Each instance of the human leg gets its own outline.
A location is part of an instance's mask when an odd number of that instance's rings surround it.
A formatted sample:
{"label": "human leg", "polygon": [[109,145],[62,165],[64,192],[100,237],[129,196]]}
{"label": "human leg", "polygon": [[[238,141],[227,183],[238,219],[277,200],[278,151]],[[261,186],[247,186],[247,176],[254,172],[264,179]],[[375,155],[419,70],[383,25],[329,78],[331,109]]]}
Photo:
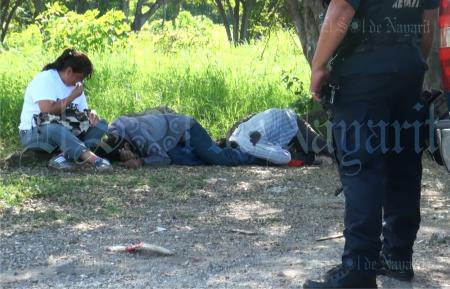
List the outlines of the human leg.
{"label": "human leg", "polygon": [[417,69],[406,69],[401,75],[405,78],[400,84],[407,82],[408,86],[400,85],[398,94],[399,98],[393,111],[393,123],[397,124],[395,130],[391,129],[390,147],[393,148],[387,156],[387,184],[383,199],[383,211],[384,215],[382,260],[387,268],[390,275],[403,280],[410,280],[413,276],[412,262],[413,246],[420,223],[420,198],[422,171],[421,157],[424,145],[426,108],[418,101],[422,88],[423,70]]}
{"label": "human leg", "polygon": [[206,131],[199,123],[195,122],[189,131],[189,138],[186,142],[187,145],[193,148],[193,152],[200,159],[207,164],[218,165],[231,166],[251,164],[254,160],[254,158],[248,154],[244,153],[237,149],[229,148],[221,148],[214,142]]}
{"label": "human leg", "polygon": [[93,149],[97,147],[101,142],[101,139],[103,135],[107,132],[108,128],[108,123],[104,120],[99,120],[95,126],[94,127],[90,127],[83,137],[82,139],[84,143],[88,148]]}
{"label": "human leg", "polygon": [[75,136],[65,127],[59,124],[55,124],[51,123],[38,128],[39,132],[39,140],[48,143],[54,144],[60,148],[60,149],[68,159],[74,160],[78,160],[84,154],[89,150],[80,139]]}
{"label": "human leg", "polygon": [[[92,164],[96,168],[101,170],[110,169],[109,163],[103,159],[98,157],[88,149],[84,143],[70,132],[67,128],[59,124],[48,124],[38,128],[36,133],[30,141],[36,141],[51,144],[57,146],[63,153],[65,158],[69,160],[88,162]],[[59,161],[63,162],[61,157]]]}
{"label": "human leg", "polygon": [[382,227],[382,197],[386,184],[386,165],[385,161],[386,145],[386,127],[390,119],[390,110],[387,100],[393,93],[391,87],[393,75],[389,73],[369,75],[361,75],[351,81],[343,82],[332,111],[333,134],[339,171],[345,195],[345,206],[344,229],[345,245],[341,265],[330,271],[325,277],[325,281],[321,282],[308,280],[304,285],[305,288],[358,288],[376,287],[375,271],[381,246],[380,238]]}

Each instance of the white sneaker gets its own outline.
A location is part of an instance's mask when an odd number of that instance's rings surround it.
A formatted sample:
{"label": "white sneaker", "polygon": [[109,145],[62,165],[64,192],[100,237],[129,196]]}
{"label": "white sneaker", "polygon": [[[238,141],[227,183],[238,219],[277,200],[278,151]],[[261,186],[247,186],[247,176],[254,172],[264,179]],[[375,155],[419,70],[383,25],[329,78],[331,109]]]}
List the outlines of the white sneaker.
{"label": "white sneaker", "polygon": [[48,166],[49,168],[63,171],[72,171],[76,169],[76,165],[71,161],[65,158],[63,154],[59,154],[51,158],[48,164]]}
{"label": "white sneaker", "polygon": [[112,171],[113,168],[109,161],[103,158],[98,157],[95,161],[93,165],[94,168],[98,171]]}

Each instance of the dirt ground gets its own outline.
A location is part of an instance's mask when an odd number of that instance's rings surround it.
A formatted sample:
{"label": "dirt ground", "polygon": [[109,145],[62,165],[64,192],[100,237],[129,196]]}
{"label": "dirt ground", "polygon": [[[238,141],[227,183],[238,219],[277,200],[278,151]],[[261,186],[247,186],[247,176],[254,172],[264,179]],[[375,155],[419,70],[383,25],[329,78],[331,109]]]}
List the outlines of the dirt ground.
{"label": "dirt ground", "polygon": [[[339,261],[343,245],[342,237],[317,242],[319,238],[340,235],[343,227],[343,198],[333,196],[339,182],[334,166],[329,163],[317,167],[293,168],[240,167],[234,168],[210,167],[183,167],[147,168],[130,172],[118,167],[113,174],[92,176],[92,172],[64,173],[49,172],[45,167],[21,168],[20,177],[58,178],[61,182],[61,192],[44,197],[32,198],[17,206],[5,206],[0,212],[0,288],[9,288],[299,288],[307,277],[317,277]],[[415,261],[416,277],[412,283],[400,282],[384,277],[377,278],[380,288],[435,288],[450,287],[450,178],[445,170],[427,161],[424,170],[422,209],[422,224],[415,247]],[[104,248],[113,245],[130,245],[141,241],[165,247],[176,252],[172,257],[147,254],[109,253]],[[4,169],[1,174],[19,176],[16,169]]]}

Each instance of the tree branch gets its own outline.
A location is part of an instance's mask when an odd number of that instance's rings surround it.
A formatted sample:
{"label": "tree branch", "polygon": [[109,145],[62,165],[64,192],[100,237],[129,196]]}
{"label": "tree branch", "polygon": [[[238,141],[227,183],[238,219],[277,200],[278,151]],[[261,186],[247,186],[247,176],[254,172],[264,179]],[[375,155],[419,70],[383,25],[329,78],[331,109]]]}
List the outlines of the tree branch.
{"label": "tree branch", "polygon": [[[139,0],[136,5],[136,8],[135,17],[131,26],[132,31],[139,31],[149,18],[154,15],[160,6],[164,4],[167,0],[157,0],[155,3],[151,4],[147,1],[143,0]],[[144,13],[142,13],[142,9],[144,5],[145,6],[150,7],[148,11]]]}

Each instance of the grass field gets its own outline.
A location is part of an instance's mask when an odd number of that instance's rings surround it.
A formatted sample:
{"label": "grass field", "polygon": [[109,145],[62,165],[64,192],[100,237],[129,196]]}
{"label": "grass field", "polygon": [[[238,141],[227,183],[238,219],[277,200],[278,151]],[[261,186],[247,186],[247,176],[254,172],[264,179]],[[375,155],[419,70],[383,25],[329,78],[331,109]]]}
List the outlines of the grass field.
{"label": "grass field", "polygon": [[[309,77],[309,68],[302,54],[294,34],[287,31],[274,32],[271,37],[237,47],[228,45],[221,27],[214,27],[214,40],[207,45],[187,47],[162,47],[153,36],[148,33],[132,39],[127,47],[100,53],[88,53],[94,64],[94,76],[86,82],[88,102],[103,117],[110,121],[121,115],[133,112],[138,112],[150,107],[163,104],[167,105],[182,113],[194,116],[207,128],[214,137],[221,137],[235,121],[249,113],[259,111],[272,107],[294,107],[298,110],[304,109],[307,97],[304,88],[308,87]],[[58,56],[59,52],[48,52],[40,46],[32,46],[0,52],[0,157],[18,146],[17,128],[25,89],[29,81],[44,65]],[[294,104],[300,100],[303,104]],[[293,77],[299,78],[292,82]]]}

